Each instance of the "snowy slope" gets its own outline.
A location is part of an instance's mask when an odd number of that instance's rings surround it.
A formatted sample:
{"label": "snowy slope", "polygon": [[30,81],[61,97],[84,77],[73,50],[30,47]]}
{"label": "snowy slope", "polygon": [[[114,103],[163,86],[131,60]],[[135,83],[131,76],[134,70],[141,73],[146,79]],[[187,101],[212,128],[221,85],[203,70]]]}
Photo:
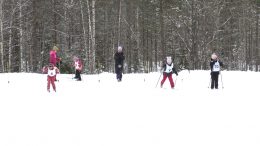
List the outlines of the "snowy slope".
{"label": "snowy slope", "polygon": [[196,145],[201,146],[260,146],[260,102],[259,89],[260,73],[252,72],[223,71],[222,76],[224,89],[222,89],[222,83],[220,77],[219,90],[212,90],[208,88],[210,76],[208,71],[182,71],[177,78],[176,88],[172,90],[167,79],[163,88],[155,87],[160,75],[159,73],[141,74],[127,74],[123,75],[123,81],[119,83],[115,80],[115,74],[107,73],[103,73],[99,75],[83,75],[83,81],[79,82],[72,80],[72,75],[58,74],[59,82],[56,82],[57,92],[48,93],[46,89],[46,75],[29,73],[20,73],[0,74],[0,86],[1,90],[0,103],[0,146],[120,146],[192,146]]}

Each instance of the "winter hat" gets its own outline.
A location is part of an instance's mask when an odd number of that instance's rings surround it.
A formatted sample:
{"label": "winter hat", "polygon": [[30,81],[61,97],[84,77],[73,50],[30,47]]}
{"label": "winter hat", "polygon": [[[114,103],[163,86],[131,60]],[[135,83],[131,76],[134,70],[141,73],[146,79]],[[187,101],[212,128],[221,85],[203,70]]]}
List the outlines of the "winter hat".
{"label": "winter hat", "polygon": [[58,51],[59,49],[59,48],[55,46],[54,45],[53,50]]}
{"label": "winter hat", "polygon": [[172,62],[172,58],[169,56],[167,57],[166,58],[166,62],[169,64],[173,63]]}
{"label": "winter hat", "polygon": [[217,56],[214,52],[211,56],[211,59],[216,60],[217,58]]}
{"label": "winter hat", "polygon": [[120,45],[118,48],[118,52],[122,52],[122,47]]}

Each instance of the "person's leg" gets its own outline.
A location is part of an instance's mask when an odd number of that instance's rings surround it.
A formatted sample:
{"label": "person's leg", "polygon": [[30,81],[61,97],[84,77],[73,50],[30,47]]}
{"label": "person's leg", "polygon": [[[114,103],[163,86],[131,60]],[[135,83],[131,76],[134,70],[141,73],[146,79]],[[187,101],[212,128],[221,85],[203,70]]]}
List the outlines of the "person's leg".
{"label": "person's leg", "polygon": [[171,73],[168,77],[168,78],[170,82],[171,88],[174,88],[174,84],[172,76],[172,75]]}
{"label": "person's leg", "polygon": [[77,73],[75,69],[75,74],[74,79],[77,79]]}
{"label": "person's leg", "polygon": [[119,80],[119,70],[117,66],[115,66],[116,79]]}
{"label": "person's leg", "polygon": [[214,89],[214,80],[215,82],[214,78],[214,74],[212,72],[211,77],[211,89]]}
{"label": "person's leg", "polygon": [[50,77],[47,77],[47,91],[50,92],[50,81],[51,83]]}
{"label": "person's leg", "polygon": [[54,91],[56,92],[55,79],[54,77],[51,77],[51,80],[50,80]]}
{"label": "person's leg", "polygon": [[79,76],[78,80],[81,81],[81,71],[78,71],[78,78]]}
{"label": "person's leg", "polygon": [[120,82],[122,79],[122,69],[119,69],[119,75],[118,78]]}
{"label": "person's leg", "polygon": [[162,87],[164,83],[167,78],[167,76],[164,72],[163,75],[163,79],[161,81],[161,87]]}
{"label": "person's leg", "polygon": [[80,73],[80,71],[78,70],[76,70],[76,77],[75,78],[79,80],[81,80]]}
{"label": "person's leg", "polygon": [[216,73],[215,78],[215,89],[218,89],[218,81],[219,73]]}

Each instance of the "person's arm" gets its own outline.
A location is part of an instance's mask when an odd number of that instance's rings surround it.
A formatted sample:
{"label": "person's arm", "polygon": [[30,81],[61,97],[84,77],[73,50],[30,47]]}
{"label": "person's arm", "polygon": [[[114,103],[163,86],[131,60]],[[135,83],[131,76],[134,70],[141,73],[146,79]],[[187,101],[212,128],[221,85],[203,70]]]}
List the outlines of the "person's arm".
{"label": "person's arm", "polygon": [[219,61],[220,66],[223,67],[224,66],[222,61]]}
{"label": "person's arm", "polygon": [[45,65],[42,69],[42,73],[46,74],[48,71],[48,67],[46,66]]}
{"label": "person's arm", "polygon": [[124,61],[125,60],[125,56],[123,52],[122,54],[122,60]]}
{"label": "person's arm", "polygon": [[210,68],[212,72],[213,69],[214,61],[212,61],[214,60],[210,61]]}
{"label": "person's arm", "polygon": [[162,66],[162,68],[161,72],[164,72],[166,69],[166,65],[165,62]]}
{"label": "person's arm", "polygon": [[114,60],[117,60],[118,58],[118,56],[116,52],[114,55]]}
{"label": "person's arm", "polygon": [[172,68],[172,73],[175,73],[178,77],[178,75],[177,71],[175,67]]}
{"label": "person's arm", "polygon": [[58,68],[56,66],[55,68],[56,74],[59,74],[60,72]]}

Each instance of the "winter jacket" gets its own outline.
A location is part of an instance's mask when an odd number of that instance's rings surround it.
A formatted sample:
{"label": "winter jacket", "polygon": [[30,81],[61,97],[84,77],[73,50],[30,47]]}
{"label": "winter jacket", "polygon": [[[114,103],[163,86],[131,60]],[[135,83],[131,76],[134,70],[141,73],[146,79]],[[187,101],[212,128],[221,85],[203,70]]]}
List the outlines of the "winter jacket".
{"label": "winter jacket", "polygon": [[58,68],[54,66],[55,67],[51,68],[47,66],[45,66],[44,68],[43,66],[42,72],[48,75],[48,77],[52,77],[60,73]]}
{"label": "winter jacket", "polygon": [[163,70],[164,74],[170,75],[171,74],[175,73],[177,76],[178,74],[175,68],[173,63],[170,64],[166,63],[164,64],[163,65]]}
{"label": "winter jacket", "polygon": [[56,63],[60,61],[60,58],[58,58],[55,50],[51,50],[50,53],[49,63],[51,63],[56,66]]}
{"label": "winter jacket", "polygon": [[122,52],[118,53],[120,52],[116,52],[114,56],[115,62],[115,66],[118,68],[122,68],[124,59],[125,59],[124,53]]}
{"label": "winter jacket", "polygon": [[82,71],[83,67],[82,61],[79,59],[78,59],[74,61],[74,64],[75,70]]}
{"label": "winter jacket", "polygon": [[223,63],[221,61],[217,60],[215,60],[211,59],[210,64],[211,72],[220,72],[221,68],[223,65]]}

